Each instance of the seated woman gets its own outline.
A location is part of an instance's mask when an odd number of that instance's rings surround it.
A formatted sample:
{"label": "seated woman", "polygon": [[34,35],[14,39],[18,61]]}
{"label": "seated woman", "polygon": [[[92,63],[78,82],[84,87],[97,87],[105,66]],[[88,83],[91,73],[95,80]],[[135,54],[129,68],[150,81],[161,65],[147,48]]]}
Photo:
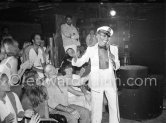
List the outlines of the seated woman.
{"label": "seated woman", "polygon": [[81,106],[86,108],[90,110],[91,110],[90,99],[91,99],[90,94],[84,87],[83,85],[88,81],[89,77],[87,76],[81,78],[80,76],[72,73],[73,71],[73,69],[70,63],[68,64],[64,64],[61,69],[62,74],[65,78],[65,81],[66,79],[69,86],[68,95],[68,102],[69,104],[73,104]]}
{"label": "seated woman", "polygon": [[26,63],[21,64],[19,71],[18,68],[18,63],[19,53],[19,49],[17,45],[15,44],[15,40],[13,39],[7,38],[2,41],[1,52],[2,55],[3,53],[3,59],[0,64],[0,72],[5,73],[6,73],[9,79],[9,82],[11,86],[11,91],[15,92],[19,97],[20,99],[21,95],[21,86],[19,86],[19,81],[25,70],[31,67],[30,63],[29,62],[29,61],[24,62]]}
{"label": "seated woman", "polygon": [[48,106],[48,96],[46,87],[42,85],[41,81],[42,80],[38,79],[38,75],[36,71],[30,70],[31,71],[26,71],[23,78],[24,84],[22,102],[21,100],[24,110],[28,109],[32,109],[37,113],[39,114],[41,118],[53,118],[60,122],[65,123],[67,123],[63,121],[66,121],[65,117],[61,115],[49,115]]}

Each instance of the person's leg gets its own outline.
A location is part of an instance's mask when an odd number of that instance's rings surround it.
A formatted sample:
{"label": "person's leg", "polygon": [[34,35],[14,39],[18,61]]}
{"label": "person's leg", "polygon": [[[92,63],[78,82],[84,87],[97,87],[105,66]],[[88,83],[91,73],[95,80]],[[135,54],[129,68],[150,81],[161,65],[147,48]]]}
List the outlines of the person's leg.
{"label": "person's leg", "polygon": [[91,97],[92,95],[91,100],[92,100],[91,104],[92,118],[91,116],[92,123],[101,123],[102,119],[102,114],[103,100],[103,91],[101,88],[100,90],[98,89],[93,90],[95,89],[91,90]]}
{"label": "person's leg", "polygon": [[59,111],[55,110],[56,111],[52,111],[51,114],[59,114],[65,116],[67,120],[67,123],[78,123],[78,119],[76,119],[70,114],[66,112]]}
{"label": "person's leg", "polygon": [[105,91],[106,96],[108,101],[109,113],[109,123],[119,123],[119,109],[118,100],[117,93],[114,89],[110,89],[110,87],[108,90],[108,87]]}
{"label": "person's leg", "polygon": [[80,115],[80,119],[79,120],[80,122],[78,123],[90,123],[90,111],[87,109],[83,107],[76,105],[72,104],[68,106],[78,111]]}

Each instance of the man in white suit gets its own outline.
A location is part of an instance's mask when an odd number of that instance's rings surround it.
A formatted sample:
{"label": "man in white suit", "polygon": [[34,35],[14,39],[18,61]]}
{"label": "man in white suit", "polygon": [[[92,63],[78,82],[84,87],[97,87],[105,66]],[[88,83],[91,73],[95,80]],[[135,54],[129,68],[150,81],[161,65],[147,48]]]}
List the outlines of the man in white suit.
{"label": "man in white suit", "polygon": [[109,38],[113,35],[113,31],[110,27],[106,26],[103,26],[97,29],[97,36],[98,42],[95,46],[91,47],[88,47],[85,53],[81,58],[77,58],[76,55],[72,60],[72,65],[80,67],[81,66],[90,59],[91,63],[91,69],[89,81],[89,85],[91,88],[91,93],[92,99],[91,103],[92,107],[92,123],[101,123],[102,117],[103,92],[104,93],[105,92],[108,101],[109,111],[109,123],[119,123],[119,111],[116,82],[114,71],[120,68],[120,64],[118,56],[118,50],[117,46],[113,45],[108,45]]}

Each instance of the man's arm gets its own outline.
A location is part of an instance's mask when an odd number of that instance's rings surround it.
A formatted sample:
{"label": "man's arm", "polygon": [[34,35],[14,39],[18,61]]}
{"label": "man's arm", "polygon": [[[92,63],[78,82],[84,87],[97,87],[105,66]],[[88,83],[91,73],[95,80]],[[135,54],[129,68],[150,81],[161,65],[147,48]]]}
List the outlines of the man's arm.
{"label": "man's arm", "polygon": [[68,89],[69,92],[77,96],[84,96],[84,93],[81,91],[75,90],[73,87],[69,86]]}
{"label": "man's arm", "polygon": [[84,63],[88,62],[90,57],[90,53],[91,53],[89,48],[88,46],[87,50],[86,50],[84,55],[80,58],[73,58],[72,61],[72,65],[74,66],[81,67]]}

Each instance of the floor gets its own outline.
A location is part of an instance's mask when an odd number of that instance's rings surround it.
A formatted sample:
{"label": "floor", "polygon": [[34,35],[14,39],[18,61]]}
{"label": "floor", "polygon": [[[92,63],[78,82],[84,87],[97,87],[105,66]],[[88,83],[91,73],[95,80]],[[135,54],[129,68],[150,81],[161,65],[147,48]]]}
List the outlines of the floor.
{"label": "floor", "polygon": [[[161,115],[154,119],[147,120],[143,121],[137,121],[125,119],[121,118],[121,119],[120,123],[166,123],[166,110],[163,110],[162,114]],[[103,113],[103,118],[102,123],[109,123],[108,118],[109,118],[108,113]],[[163,106],[166,107],[166,98],[163,102]]]}

